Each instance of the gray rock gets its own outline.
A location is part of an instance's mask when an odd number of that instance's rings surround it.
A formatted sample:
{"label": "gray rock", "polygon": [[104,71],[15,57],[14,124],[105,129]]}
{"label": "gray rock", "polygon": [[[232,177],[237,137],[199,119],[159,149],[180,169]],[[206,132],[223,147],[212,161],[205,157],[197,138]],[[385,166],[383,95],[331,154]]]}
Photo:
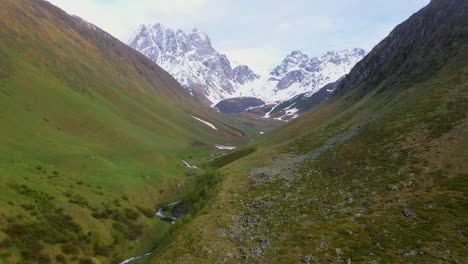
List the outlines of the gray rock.
{"label": "gray rock", "polygon": [[415,214],[412,210],[408,209],[406,209],[402,211],[402,214],[406,217],[414,217],[415,215]]}
{"label": "gray rock", "polygon": [[307,256],[302,256],[300,257],[300,261],[303,263],[310,263],[311,260],[311,256],[309,255],[305,255]]}
{"label": "gray rock", "polygon": [[403,256],[404,257],[414,256],[418,253],[415,251],[409,251],[411,252],[404,253]]}
{"label": "gray rock", "polygon": [[397,191],[399,190],[399,186],[397,185],[387,185],[386,188],[388,191]]}

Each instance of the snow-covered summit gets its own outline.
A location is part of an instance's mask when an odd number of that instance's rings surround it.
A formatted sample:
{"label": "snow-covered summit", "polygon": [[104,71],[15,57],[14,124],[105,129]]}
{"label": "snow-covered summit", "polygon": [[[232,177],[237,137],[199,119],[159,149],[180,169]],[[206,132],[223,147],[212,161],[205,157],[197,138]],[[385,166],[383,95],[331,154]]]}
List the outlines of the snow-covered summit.
{"label": "snow-covered summit", "polygon": [[338,51],[330,51],[325,53],[318,57],[310,57],[300,51],[294,51],[287,55],[280,65],[274,68],[268,77],[263,77],[264,81],[258,85],[252,86],[240,93],[245,96],[255,96],[269,103],[288,100],[299,94],[305,93],[312,94],[316,92],[325,85],[336,81],[348,73],[352,68],[358,62],[365,56],[366,52],[362,49],[357,48],[355,49]]}
{"label": "snow-covered summit", "polygon": [[246,65],[240,65],[233,68],[228,58],[213,48],[212,43],[208,35],[195,28],[191,32],[187,33],[180,29],[174,30],[158,24],[141,25],[134,34],[129,42],[130,46],[139,51],[160,65],[181,83],[191,94],[207,104],[214,105],[224,99],[236,97],[256,97],[268,103],[286,101],[300,94],[307,93],[311,95],[327,84],[334,82],[348,73],[356,63],[362,59],[366,52],[359,48],[348,50],[327,52],[318,57],[310,57],[300,51],[293,51],[267,76],[259,76]]}
{"label": "snow-covered summit", "polygon": [[215,104],[223,99],[236,96],[240,86],[242,86],[259,78],[247,65],[239,66],[233,69],[228,58],[224,55],[217,52],[213,47],[210,38],[204,33],[195,28],[188,34],[179,29],[174,30],[157,23],[158,24],[141,25],[129,41],[129,45],[142,53],[157,63],[172,75],[189,91],[203,102],[209,104]]}

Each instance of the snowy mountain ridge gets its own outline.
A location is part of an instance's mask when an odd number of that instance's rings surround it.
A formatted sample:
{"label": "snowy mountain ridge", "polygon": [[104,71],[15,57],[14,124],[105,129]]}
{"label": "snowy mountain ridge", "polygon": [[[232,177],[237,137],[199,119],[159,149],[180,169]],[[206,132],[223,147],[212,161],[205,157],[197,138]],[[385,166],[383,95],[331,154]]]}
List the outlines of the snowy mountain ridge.
{"label": "snowy mountain ridge", "polygon": [[285,101],[290,99],[300,94],[306,93],[311,96],[327,84],[332,83],[336,81],[348,73],[354,66],[358,62],[364,57],[366,53],[363,49],[355,48],[355,49],[339,51],[329,51],[318,57],[309,58],[309,56],[299,51],[294,51],[285,58],[280,65],[274,68],[270,75],[263,78],[254,85],[250,85],[240,92],[242,96],[252,96],[257,97],[269,103]]}
{"label": "snowy mountain ridge", "polygon": [[329,51],[318,57],[311,57],[299,51],[292,51],[269,75],[260,76],[254,72],[246,65],[240,65],[233,68],[227,56],[218,52],[213,48],[210,38],[204,33],[196,29],[187,34],[183,31],[166,28],[160,23],[140,26],[129,41],[129,46],[139,51],[157,63],[172,75],[185,88],[202,102],[214,106],[223,99],[238,97],[256,97],[267,103],[276,103],[288,100],[300,94],[307,93],[311,96],[326,84],[334,82],[348,73],[357,62],[363,58],[366,52],[359,48],[342,51]]}
{"label": "snowy mountain ridge", "polygon": [[210,38],[206,34],[195,29],[191,32],[187,34],[181,30],[166,29],[162,24],[156,24],[152,25],[141,25],[129,42],[129,46],[139,51],[157,63],[172,75],[193,95],[198,98],[204,103],[210,104],[214,104],[225,98],[237,96],[236,91],[242,86],[259,78],[248,66],[242,65],[232,68],[230,62],[226,56],[217,52],[212,46]]}

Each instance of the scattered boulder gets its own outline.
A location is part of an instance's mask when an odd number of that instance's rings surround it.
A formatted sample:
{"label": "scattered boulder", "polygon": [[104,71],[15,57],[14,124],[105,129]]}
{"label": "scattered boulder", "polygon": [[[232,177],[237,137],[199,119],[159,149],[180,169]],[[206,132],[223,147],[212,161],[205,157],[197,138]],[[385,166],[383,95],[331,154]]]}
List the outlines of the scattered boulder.
{"label": "scattered boulder", "polygon": [[307,256],[302,256],[300,257],[300,261],[303,263],[310,263],[311,260],[311,256],[309,255],[305,255]]}
{"label": "scattered boulder", "polygon": [[406,209],[402,211],[402,214],[406,217],[414,217],[415,215],[415,214],[412,210],[408,209]]}

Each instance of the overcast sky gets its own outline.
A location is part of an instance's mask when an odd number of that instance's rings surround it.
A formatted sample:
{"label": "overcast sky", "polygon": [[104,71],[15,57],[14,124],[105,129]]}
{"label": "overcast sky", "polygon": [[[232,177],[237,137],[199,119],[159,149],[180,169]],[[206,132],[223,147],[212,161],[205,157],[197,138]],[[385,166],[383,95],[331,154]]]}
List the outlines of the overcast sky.
{"label": "overcast sky", "polygon": [[273,66],[279,64],[285,56],[294,50],[299,50],[311,56],[318,56],[327,51],[360,47],[368,51],[389,33],[397,25],[429,3],[429,0],[48,0],[69,13],[79,16],[93,23],[125,42],[140,24],[150,24],[159,23],[174,29],[179,28],[187,32],[195,28],[208,34],[215,49],[227,55],[234,64],[247,64],[259,73],[263,73]]}

